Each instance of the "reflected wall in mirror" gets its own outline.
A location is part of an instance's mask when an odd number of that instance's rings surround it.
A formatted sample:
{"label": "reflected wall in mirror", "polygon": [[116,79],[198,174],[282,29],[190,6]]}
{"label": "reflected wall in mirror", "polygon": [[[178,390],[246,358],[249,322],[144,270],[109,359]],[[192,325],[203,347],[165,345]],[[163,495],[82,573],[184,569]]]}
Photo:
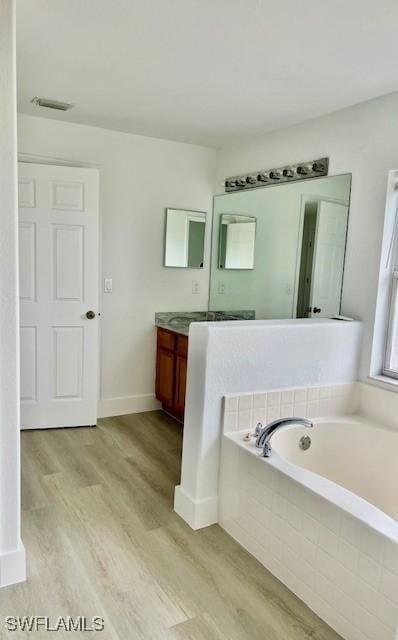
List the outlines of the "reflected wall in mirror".
{"label": "reflected wall in mirror", "polygon": [[220,222],[219,243],[219,269],[253,269],[254,265],[256,218],[242,215],[228,214],[222,214]]}
{"label": "reflected wall in mirror", "polygon": [[[209,310],[255,309],[257,319],[308,317],[329,317],[339,314],[340,309],[351,183],[351,175],[347,174],[226,194],[214,197],[214,207]],[[240,216],[254,224],[250,248],[248,238],[241,260],[237,249],[232,249],[232,261],[237,265],[252,260],[252,267],[229,267],[226,237],[228,229],[224,231],[225,221],[234,218],[239,221]]]}
{"label": "reflected wall in mirror", "polygon": [[204,260],[206,216],[204,212],[167,208],[166,213],[165,254],[165,267],[193,268],[203,268]]}

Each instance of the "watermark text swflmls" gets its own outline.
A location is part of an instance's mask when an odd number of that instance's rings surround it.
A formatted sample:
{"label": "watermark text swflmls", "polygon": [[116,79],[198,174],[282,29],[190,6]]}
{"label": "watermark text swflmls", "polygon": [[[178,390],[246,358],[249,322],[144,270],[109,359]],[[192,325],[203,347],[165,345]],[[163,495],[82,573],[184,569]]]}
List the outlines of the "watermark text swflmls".
{"label": "watermark text swflmls", "polygon": [[56,632],[60,631],[75,632],[99,632],[104,631],[105,625],[104,619],[98,615],[91,618],[83,616],[71,617],[73,616],[60,616],[52,620],[49,616],[7,616],[4,620],[5,629],[10,632],[19,631],[37,632],[41,631]]}

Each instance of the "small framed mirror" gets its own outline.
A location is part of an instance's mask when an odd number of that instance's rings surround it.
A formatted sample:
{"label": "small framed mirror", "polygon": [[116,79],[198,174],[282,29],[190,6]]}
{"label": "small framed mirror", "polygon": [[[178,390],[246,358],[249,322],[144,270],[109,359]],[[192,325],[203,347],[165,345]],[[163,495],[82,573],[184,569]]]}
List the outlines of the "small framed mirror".
{"label": "small framed mirror", "polygon": [[167,208],[166,213],[165,256],[164,267],[172,267],[198,269],[203,268],[204,262],[205,237],[206,225],[206,212]]}
{"label": "small framed mirror", "polygon": [[250,270],[254,268],[256,225],[256,217],[234,214],[222,214],[220,218],[219,247],[219,269],[233,269]]}

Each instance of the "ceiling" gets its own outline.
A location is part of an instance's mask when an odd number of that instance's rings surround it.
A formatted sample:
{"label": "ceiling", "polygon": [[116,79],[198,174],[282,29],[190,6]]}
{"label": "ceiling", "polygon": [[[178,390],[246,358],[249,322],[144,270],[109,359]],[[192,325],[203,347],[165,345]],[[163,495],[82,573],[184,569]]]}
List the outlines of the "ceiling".
{"label": "ceiling", "polygon": [[[21,112],[150,136],[216,146],[234,137],[255,135],[303,121],[398,89],[398,2],[393,0],[120,0],[17,0],[17,55],[19,108]],[[65,113],[55,112],[30,104],[34,95],[75,103],[75,109]]]}

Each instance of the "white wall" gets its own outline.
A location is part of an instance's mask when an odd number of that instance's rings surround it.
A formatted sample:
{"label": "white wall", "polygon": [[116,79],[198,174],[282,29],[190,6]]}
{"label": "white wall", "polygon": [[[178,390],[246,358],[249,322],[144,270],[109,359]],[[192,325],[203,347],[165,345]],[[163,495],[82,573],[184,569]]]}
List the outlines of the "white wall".
{"label": "white wall", "polygon": [[[101,414],[107,414],[153,407],[154,335],[152,328],[154,311],[206,309],[209,259],[203,272],[162,268],[165,206],[210,211],[215,167],[214,152],[210,149],[20,115],[19,152],[48,156],[98,165],[101,172],[101,192],[103,231],[103,275],[114,278],[114,294],[103,295],[102,312],[103,345],[102,350]],[[388,170],[398,166],[398,130],[394,124],[398,107],[398,94],[393,94],[312,121],[260,137],[241,140],[225,145],[218,153],[217,192],[223,192],[222,181],[228,175],[329,155],[330,159],[330,175],[351,172],[353,177],[346,266],[344,277],[342,313],[361,319],[365,325],[365,343],[360,376],[367,377],[370,364],[370,346],[373,326]],[[192,280],[199,280],[201,287],[200,295],[192,295]],[[209,256],[209,232],[205,253]]]}
{"label": "white wall", "polygon": [[357,377],[361,346],[362,326],[357,322],[303,319],[299,320],[273,320],[191,324],[189,336],[187,399],[185,417],[181,485],[176,488],[174,509],[195,529],[217,522],[219,457],[222,428],[222,400],[224,395],[286,388],[315,386],[353,382]]}
{"label": "white wall", "polygon": [[[203,147],[149,138],[35,117],[19,115],[18,145],[20,153],[65,159],[74,162],[93,164],[100,168],[100,201],[102,224],[102,263],[103,277],[113,277],[113,294],[102,294],[101,402],[100,415],[112,415],[156,407],[154,400],[155,345],[154,316],[156,311],[171,311],[206,310],[208,298],[209,259],[202,270],[171,269],[163,267],[164,253],[165,207],[173,207],[207,211],[208,221],[206,255],[209,256],[212,202],[215,170],[215,151]],[[192,294],[192,280],[200,281],[200,295]]]}
{"label": "white wall", "polygon": [[0,357],[0,587],[25,579],[25,558],[24,551],[20,538],[20,475],[19,420],[18,308],[17,299],[18,284],[17,279],[17,214],[16,191],[16,112],[15,29],[14,2],[10,0],[0,0],[0,113],[1,133],[0,156]]}
{"label": "white wall", "polygon": [[222,184],[225,177],[324,156],[330,156],[330,175],[352,172],[353,176],[346,263],[343,288],[342,313],[363,320],[365,327],[364,349],[361,365],[361,376],[365,378],[369,374],[371,341],[376,299],[388,172],[398,167],[398,128],[396,124],[398,109],[398,92],[312,121],[255,138],[242,139],[226,145],[218,153],[217,193],[223,192]]}

